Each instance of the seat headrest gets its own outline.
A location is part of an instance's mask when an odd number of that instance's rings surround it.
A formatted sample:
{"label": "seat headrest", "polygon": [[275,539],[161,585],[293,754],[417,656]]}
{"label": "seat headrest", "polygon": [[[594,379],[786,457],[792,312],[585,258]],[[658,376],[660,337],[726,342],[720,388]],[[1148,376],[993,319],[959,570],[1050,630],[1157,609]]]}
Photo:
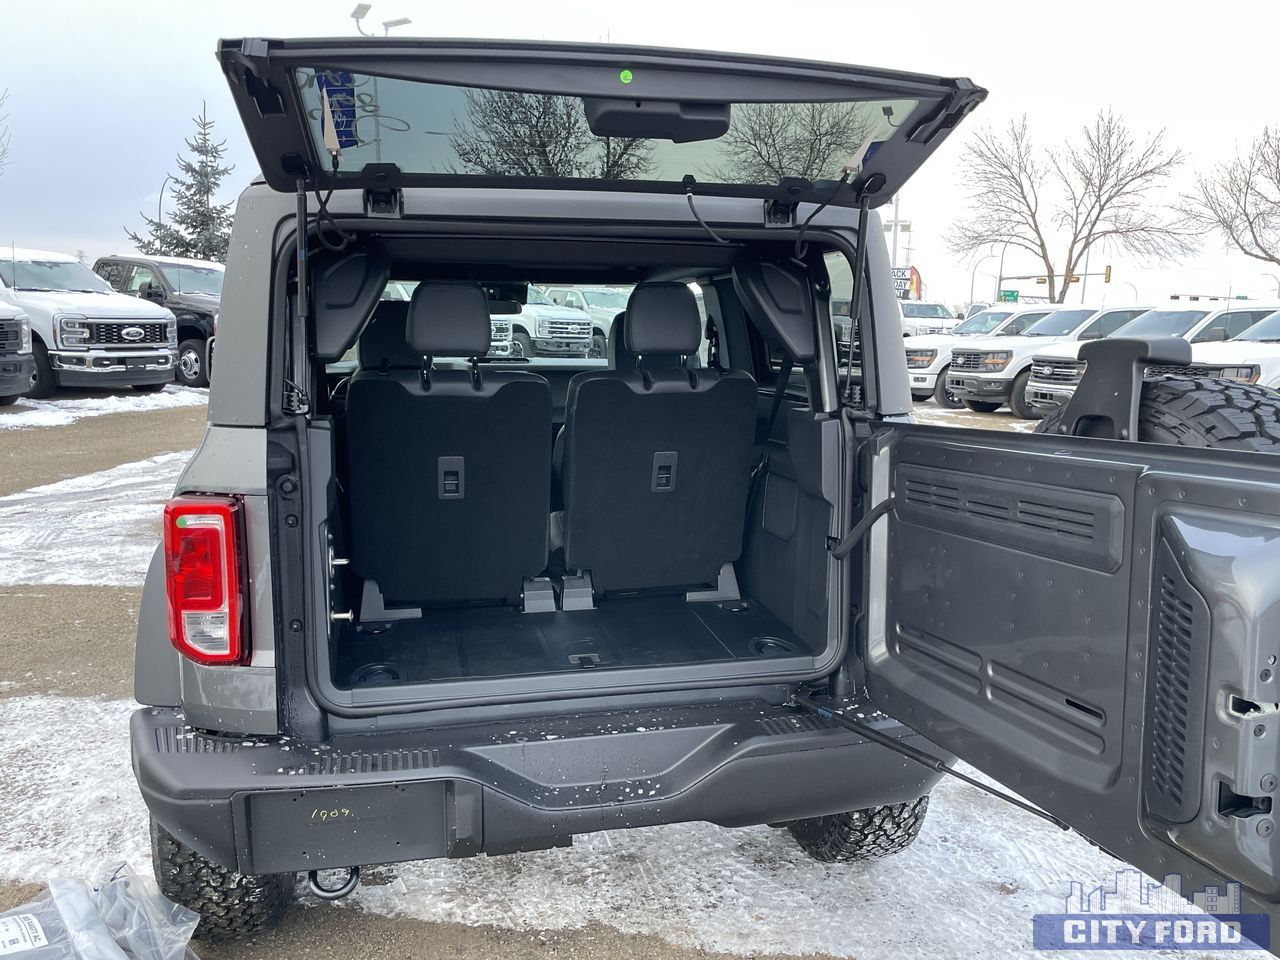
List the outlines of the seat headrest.
{"label": "seat headrest", "polygon": [[375,308],[371,318],[360,335],[357,346],[357,357],[360,368],[365,370],[421,368],[422,354],[414,350],[406,341],[406,324],[410,304],[404,301],[380,301]]}
{"label": "seat headrest", "polygon": [[432,281],[419,283],[409,304],[406,338],[410,345],[424,354],[439,357],[483,357],[490,349],[491,329],[487,297],[478,283],[465,281]]}
{"label": "seat headrest", "polygon": [[702,325],[694,293],[682,282],[654,282],[638,284],[631,293],[628,301],[624,340],[628,349],[635,354],[676,354],[689,355],[697,352],[700,346]]}
{"label": "seat headrest", "polygon": [[613,320],[608,340],[608,357],[609,367],[614,370],[633,371],[636,367],[638,356],[626,347],[625,334],[627,327],[626,319],[627,315],[624,311],[618,313]]}

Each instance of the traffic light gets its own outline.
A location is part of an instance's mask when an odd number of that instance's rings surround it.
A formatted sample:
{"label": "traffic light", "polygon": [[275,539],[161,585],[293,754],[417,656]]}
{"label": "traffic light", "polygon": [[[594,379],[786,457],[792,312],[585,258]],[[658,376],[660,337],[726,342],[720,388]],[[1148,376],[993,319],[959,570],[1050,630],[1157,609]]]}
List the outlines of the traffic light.
{"label": "traffic light", "polygon": [[1047,277],[1040,276],[1035,278],[1035,283],[1039,285],[1047,284]]}
{"label": "traffic light", "polygon": [[1111,281],[1112,269],[1111,265],[1106,265],[1104,272],[1104,283],[1110,283]]}

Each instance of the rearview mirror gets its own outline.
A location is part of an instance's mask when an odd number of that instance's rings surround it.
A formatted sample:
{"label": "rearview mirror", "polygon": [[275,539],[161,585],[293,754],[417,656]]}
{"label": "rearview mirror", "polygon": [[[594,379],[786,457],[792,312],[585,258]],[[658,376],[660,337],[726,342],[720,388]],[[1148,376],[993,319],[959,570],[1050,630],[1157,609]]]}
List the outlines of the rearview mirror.
{"label": "rearview mirror", "polygon": [[1201,342],[1223,342],[1229,339],[1227,334],[1227,330],[1223,327],[1215,327],[1204,332],[1203,335],[1197,338]]}
{"label": "rearview mirror", "polygon": [[1101,339],[1101,330],[1097,328],[1092,327],[1078,335],[1078,339],[1083,340],[1092,340]]}
{"label": "rearview mirror", "polygon": [[646,100],[583,98],[589,128],[595,136],[606,137],[661,139],[679,143],[716,139],[728,131],[730,123],[730,105],[726,103],[691,103]]}
{"label": "rearview mirror", "polygon": [[163,288],[155,285],[148,281],[144,281],[138,288],[138,295],[140,298],[157,302],[162,302],[165,298],[165,294]]}

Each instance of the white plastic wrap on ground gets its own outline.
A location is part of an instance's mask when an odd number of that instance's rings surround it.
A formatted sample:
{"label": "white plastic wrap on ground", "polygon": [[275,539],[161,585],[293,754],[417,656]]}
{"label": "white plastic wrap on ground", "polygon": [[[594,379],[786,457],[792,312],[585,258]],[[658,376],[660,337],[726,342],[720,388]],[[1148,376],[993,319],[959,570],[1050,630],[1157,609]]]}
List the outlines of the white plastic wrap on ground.
{"label": "white plastic wrap on ground", "polygon": [[162,511],[191,452],[184,450],[33,488],[0,498],[0,585],[32,584],[141,585],[161,533]]}
{"label": "white plastic wrap on ground", "polygon": [[[625,932],[650,933],[677,944],[746,954],[811,952],[871,960],[906,958],[1020,957],[1030,955],[1032,914],[1059,912],[1070,881],[1109,882],[1119,864],[1083,841],[963,785],[945,781],[936,789],[927,822],[916,844],[900,855],[864,866],[820,865],[803,855],[786,831],[762,827],[728,830],[701,823],[584,835],[571,848],[501,857],[403,864],[379,872],[393,875],[388,884],[362,887],[346,904],[379,914],[523,930],[570,928],[596,921]],[[130,773],[127,740],[128,703],[39,696],[0,700],[0,770],[6,771],[7,815],[0,819],[0,880],[37,881],[54,875],[89,876],[102,861],[124,859],[145,870],[148,852],[145,812]],[[1232,955],[1266,960],[1261,952]],[[1190,956],[1163,950],[1162,957]]]}
{"label": "white plastic wrap on ground", "polygon": [[11,406],[0,409],[0,429],[12,429],[66,425],[81,419],[119,413],[142,412],[171,407],[202,406],[208,402],[208,391],[168,384],[163,391],[149,394],[130,391],[122,394],[103,392],[86,397],[39,400],[20,398]]}

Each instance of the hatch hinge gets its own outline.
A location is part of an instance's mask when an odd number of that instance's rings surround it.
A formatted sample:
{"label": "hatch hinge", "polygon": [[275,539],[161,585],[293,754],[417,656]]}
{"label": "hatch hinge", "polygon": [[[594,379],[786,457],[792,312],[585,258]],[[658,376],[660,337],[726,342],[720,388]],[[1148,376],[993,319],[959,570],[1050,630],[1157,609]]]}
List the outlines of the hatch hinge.
{"label": "hatch hinge", "polygon": [[764,203],[764,213],[763,224],[766,228],[787,227],[795,226],[796,220],[796,214],[797,202],[789,199],[766,199]]}
{"label": "hatch hinge", "polygon": [[403,217],[404,202],[403,191],[398,187],[373,187],[364,189],[364,209],[365,215],[372,218],[393,219],[399,219]]}

